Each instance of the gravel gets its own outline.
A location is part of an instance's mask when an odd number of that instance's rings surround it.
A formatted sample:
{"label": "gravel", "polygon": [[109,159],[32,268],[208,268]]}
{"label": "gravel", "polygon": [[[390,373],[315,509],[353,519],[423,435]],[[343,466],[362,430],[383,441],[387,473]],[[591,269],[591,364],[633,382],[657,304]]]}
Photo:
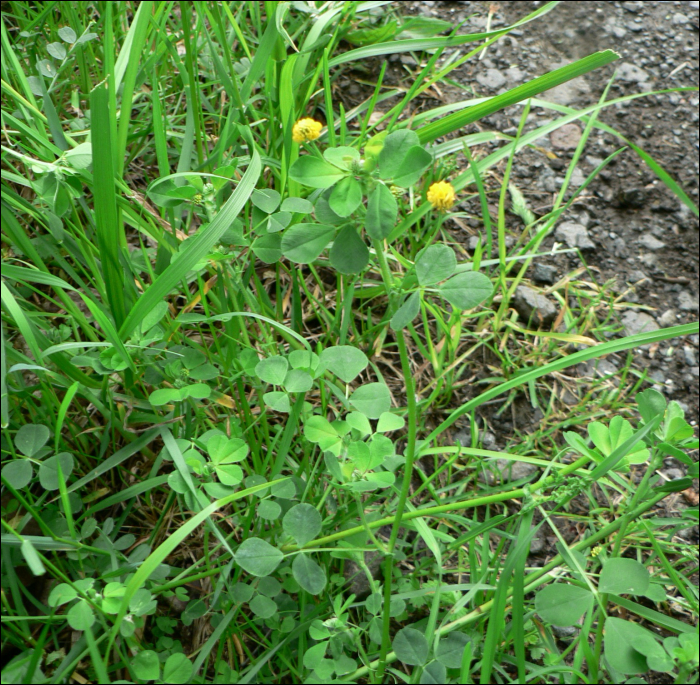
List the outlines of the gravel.
{"label": "gravel", "polygon": [[558,270],[555,266],[539,263],[535,263],[533,269],[532,277],[535,282],[550,285],[555,283],[557,279]]}
{"label": "gravel", "polygon": [[516,291],[513,303],[517,312],[528,322],[530,322],[534,325],[547,326],[553,322],[558,312],[557,308],[553,302],[543,295],[533,289],[526,286],[519,286]]}
{"label": "gravel", "polygon": [[639,244],[648,249],[655,251],[659,250],[665,247],[665,243],[661,241],[656,238],[650,233],[644,233],[639,240]]}
{"label": "gravel", "polygon": [[567,221],[559,225],[556,230],[555,235],[557,239],[565,242],[569,247],[582,249],[580,250],[594,249],[595,245],[590,237],[587,229],[583,224],[571,221]]}
{"label": "gravel", "polygon": [[623,315],[621,320],[624,327],[625,335],[629,336],[647,332],[658,331],[660,327],[654,319],[648,314],[634,310],[627,310]]}

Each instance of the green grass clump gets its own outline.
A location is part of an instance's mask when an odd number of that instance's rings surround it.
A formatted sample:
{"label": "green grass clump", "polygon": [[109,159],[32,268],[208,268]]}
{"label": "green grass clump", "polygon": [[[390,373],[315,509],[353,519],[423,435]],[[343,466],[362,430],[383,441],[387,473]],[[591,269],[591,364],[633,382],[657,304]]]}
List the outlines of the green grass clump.
{"label": "green grass clump", "polygon": [[[689,486],[698,469],[686,453],[698,444],[679,404],[648,388],[631,363],[636,347],[699,331],[697,323],[614,339],[616,299],[607,285],[591,283],[584,267],[551,291],[562,309],[552,329],[517,319],[510,302],[556,222],[611,160],[630,146],[697,215],[695,206],[655,160],[596,119],[601,109],[636,96],[601,101],[580,112],[536,99],[543,91],[616,60],[614,51],[596,53],[493,98],[461,102],[405,117],[425,91],[504,34],[554,9],[550,2],[511,27],[465,36],[444,21],[399,17],[395,2],[35,3],[10,2],[2,20],[2,99],[2,526],[3,682],[478,682],[618,682],[649,671],[669,673],[676,683],[697,681],[697,588],[691,584],[695,553],[676,533],[697,523],[697,506],[677,518],[658,517],[657,502]],[[551,211],[537,217],[509,178],[515,154],[552,130],[579,118],[586,128]],[[616,387],[593,382],[568,414],[558,402],[558,371],[622,350],[631,352]],[[523,398],[542,413],[539,427],[511,439],[505,451],[484,449],[477,410],[497,402],[501,414]],[[599,126],[625,143],[572,192],[568,184],[591,130]],[[347,111],[339,98],[338,76],[367,59],[381,63],[365,99]],[[448,231],[467,195],[482,206],[483,238],[469,255]],[[525,106],[516,136],[461,130],[489,114],[519,103]],[[406,88],[384,86],[389,54],[414,54],[419,70]],[[540,529],[556,537],[557,554],[531,567],[528,548]],[[688,478],[663,484],[655,472],[669,455],[688,465]],[[517,480],[485,472],[499,460],[536,468]],[[556,118],[536,130],[524,130],[532,106],[551,108]],[[517,241],[508,246],[507,208],[524,223]],[[469,418],[471,445],[456,444],[451,429]],[[575,521],[578,533],[567,541],[560,521]],[[489,216],[488,199],[498,202],[497,218]],[[503,142],[486,155],[482,145]]]}

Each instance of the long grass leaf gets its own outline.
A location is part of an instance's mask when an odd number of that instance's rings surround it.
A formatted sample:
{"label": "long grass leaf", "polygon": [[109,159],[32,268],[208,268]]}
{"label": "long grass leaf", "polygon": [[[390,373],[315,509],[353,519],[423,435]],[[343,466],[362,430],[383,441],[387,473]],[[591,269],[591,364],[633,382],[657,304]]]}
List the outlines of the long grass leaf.
{"label": "long grass leaf", "polygon": [[117,208],[116,189],[113,162],[114,157],[110,123],[110,114],[108,105],[109,95],[107,84],[98,84],[91,94],[91,115],[94,188],[93,189],[95,212],[96,235],[109,307],[117,328],[121,326],[126,317],[125,284],[124,273],[120,263],[120,251],[126,241]]}
{"label": "long grass leaf", "polygon": [[588,56],[573,63],[532,80],[478,105],[473,106],[463,112],[458,112],[419,128],[417,132],[422,143],[431,142],[497,111],[527,99],[607,64],[619,58],[618,54],[611,50],[605,50]]}
{"label": "long grass leaf", "polygon": [[141,588],[155,570],[196,528],[207,520],[218,510],[234,501],[244,498],[287,480],[287,478],[281,478],[276,480],[257,485],[242,490],[215,501],[200,512],[188,520],[173,533],[166,538],[164,542],[151,553],[128,582],[110,637],[110,643],[114,640],[119,630],[119,624],[126,614],[130,602],[137,590]]}
{"label": "long grass leaf", "polygon": [[144,317],[158,303],[165,299],[172,288],[184,278],[188,272],[203,258],[207,255],[210,249],[230,226],[245,204],[255,187],[261,171],[261,161],[258,152],[254,150],[249,166],[235,190],[209,225],[191,243],[187,244],[183,252],[175,262],[170,264],[135,304],[119,332],[123,341],[129,336]]}
{"label": "long grass leaf", "polygon": [[514,388],[553,372],[561,370],[582,362],[616,352],[681,336],[692,335],[700,330],[699,323],[695,322],[646,333],[642,333],[607,342],[588,349],[567,356],[545,365],[533,368],[525,369],[515,378],[494,387],[462,405],[454,411],[425,438],[426,443],[430,442],[452,425],[460,417],[488,401]]}

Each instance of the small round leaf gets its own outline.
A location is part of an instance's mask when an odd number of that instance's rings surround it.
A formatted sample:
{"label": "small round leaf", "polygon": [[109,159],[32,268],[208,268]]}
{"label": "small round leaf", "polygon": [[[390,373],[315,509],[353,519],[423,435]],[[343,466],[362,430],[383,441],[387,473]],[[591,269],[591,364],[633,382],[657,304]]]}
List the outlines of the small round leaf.
{"label": "small round leaf", "polygon": [[650,581],[649,571],[640,563],[634,559],[622,558],[611,558],[606,561],[601,572],[599,582],[599,591],[614,594],[643,594],[647,591]]}
{"label": "small round leaf", "polygon": [[448,668],[460,668],[463,653],[465,648],[470,641],[469,637],[463,633],[457,632],[452,632],[440,640],[436,652],[436,657],[441,664]]}
{"label": "small round leaf", "polygon": [[430,246],[420,253],[415,265],[416,273],[420,285],[425,286],[434,284],[447,279],[454,274],[457,264],[456,256],[453,249],[447,245],[441,244]]}
{"label": "small round leaf", "polygon": [[302,546],[316,537],[321,530],[322,526],[322,519],[320,514],[314,506],[304,503],[293,506],[285,515],[283,521],[284,532],[293,537],[299,546]]}
{"label": "small round leaf", "polygon": [[166,683],[181,684],[191,682],[193,667],[189,659],[182,653],[173,653],[168,658],[164,666],[163,675],[163,681]]}
{"label": "small round leaf", "polygon": [[88,629],[94,624],[95,618],[92,609],[88,603],[83,600],[81,600],[71,607],[67,613],[67,620],[69,624],[74,630],[81,631]]}
{"label": "small round leaf", "polygon": [[458,309],[463,310],[472,309],[488,298],[493,293],[493,287],[491,282],[488,277],[481,273],[472,271],[467,271],[454,276],[441,285],[438,290],[443,297],[451,304]]}
{"label": "small round leaf", "polygon": [[352,382],[367,366],[369,361],[365,353],[355,347],[347,345],[341,345],[324,349],[319,357],[322,365],[333,373],[346,383]]}
{"label": "small round leaf", "polygon": [[429,650],[429,646],[424,634],[417,630],[409,627],[399,630],[393,639],[392,646],[399,660],[405,664],[417,666],[425,663],[427,659]]}
{"label": "small round leaf", "polygon": [[263,595],[258,594],[249,604],[251,610],[257,617],[265,619],[270,618],[276,614],[278,610],[277,604],[271,599]]}
{"label": "small round leaf", "polygon": [[277,355],[262,360],[256,365],[255,370],[257,376],[265,382],[276,385],[282,385],[286,376],[288,368],[287,358]]}
{"label": "small round leaf", "polygon": [[5,465],[2,469],[2,475],[14,489],[18,490],[27,486],[31,481],[33,477],[33,467],[31,461],[24,459],[18,459]]}
{"label": "small round leaf", "polygon": [[564,583],[555,583],[544,588],[538,592],[535,598],[535,607],[538,614],[546,621],[554,625],[564,627],[576,624],[580,618],[588,609],[591,605],[592,595],[588,590]]}
{"label": "small round leaf", "polygon": [[283,558],[282,552],[265,541],[257,537],[253,537],[245,540],[239,547],[235,554],[235,560],[244,570],[253,575],[261,577],[271,574],[277,567]]}
{"label": "small round leaf", "polygon": [[383,383],[376,382],[364,385],[360,387],[354,392],[350,398],[350,404],[356,409],[371,419],[377,419],[391,408],[391,398],[389,388]]}
{"label": "small round leaf", "polygon": [[319,595],[326,586],[327,580],[325,571],[309,556],[305,554],[297,554],[293,562],[292,567],[294,577],[302,588],[313,595]]}
{"label": "small round leaf", "polygon": [[24,424],[18,431],[14,439],[14,444],[16,448],[26,456],[31,457],[35,455],[48,441],[50,434],[49,428],[43,425],[31,424]]}

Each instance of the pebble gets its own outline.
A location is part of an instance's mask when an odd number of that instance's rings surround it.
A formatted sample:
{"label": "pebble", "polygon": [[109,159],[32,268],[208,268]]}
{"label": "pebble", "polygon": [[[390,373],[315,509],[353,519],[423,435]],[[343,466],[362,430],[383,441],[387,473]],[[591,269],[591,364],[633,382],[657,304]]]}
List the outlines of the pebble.
{"label": "pebble", "polygon": [[571,187],[580,187],[585,181],[585,177],[581,169],[577,165],[571,175],[570,182]]}
{"label": "pebble", "polygon": [[476,81],[483,86],[494,90],[503,86],[506,82],[506,78],[499,70],[492,68],[488,68],[485,73],[481,73],[476,76]]}
{"label": "pebble", "polygon": [[646,313],[634,310],[627,310],[623,315],[621,319],[624,329],[625,335],[630,336],[646,332],[658,331],[660,327],[652,317]]}
{"label": "pebble", "polygon": [[538,283],[549,284],[553,284],[556,282],[558,270],[555,266],[538,263],[535,263],[532,276],[533,280]]}
{"label": "pebble", "polygon": [[672,23],[675,25],[680,25],[688,23],[690,20],[686,15],[679,13],[675,13],[672,18]]}
{"label": "pebble", "polygon": [[659,370],[656,370],[649,373],[648,377],[655,382],[661,386],[665,383],[666,377],[663,371]]}
{"label": "pebble", "polygon": [[[579,77],[571,81],[564,83],[544,92],[541,97],[547,101],[562,105],[569,105],[590,94],[590,87],[583,77]],[[556,66],[552,64],[552,69]]]}
{"label": "pebble", "polygon": [[638,270],[631,271],[627,280],[632,283],[636,283],[643,280],[647,280],[647,276],[642,270]]}
{"label": "pebble", "polygon": [[684,361],[686,365],[692,367],[698,364],[696,355],[695,350],[691,347],[686,344],[683,348]]}
{"label": "pebble", "polygon": [[629,252],[626,240],[622,237],[618,237],[613,241],[612,246],[612,252],[614,256],[625,259],[629,256]]}
{"label": "pebble", "polygon": [[646,198],[646,194],[642,188],[628,188],[627,189],[623,189],[618,192],[616,199],[619,205],[624,208],[641,208],[644,206]]}
{"label": "pebble", "polygon": [[676,324],[676,315],[674,310],[670,309],[663,313],[658,319],[658,323],[663,327],[668,327],[672,326]]}
{"label": "pebble", "polygon": [[578,248],[582,250],[590,249],[594,249],[595,245],[589,236],[587,229],[580,223],[568,221],[561,224],[557,227],[555,234],[557,239],[566,242],[569,247]]}
{"label": "pebble", "polygon": [[684,473],[681,469],[677,468],[671,468],[665,469],[660,471],[667,479],[672,481],[675,480],[679,480],[685,477]]}
{"label": "pebble", "polygon": [[[486,464],[484,470],[478,475],[478,480],[489,485],[493,485],[500,481],[516,481],[530,476],[538,470],[538,467],[532,464],[511,461],[506,459],[498,459],[494,462]],[[494,464],[497,469],[500,475],[494,473]]]}
{"label": "pebble", "polygon": [[525,74],[516,66],[508,68],[505,72],[507,79],[511,81],[516,83],[521,81],[525,78]]}
{"label": "pebble", "polygon": [[617,366],[611,362],[605,359],[598,359],[596,360],[590,360],[577,366],[579,376],[584,377],[592,377],[596,375],[603,377],[616,374],[618,370]]}
{"label": "pebble", "polygon": [[553,322],[557,313],[557,307],[545,296],[526,286],[519,286],[516,291],[513,303],[516,310],[527,322],[532,322],[533,325],[547,325]]}
{"label": "pebble", "polygon": [[488,450],[493,450],[497,447],[495,435],[489,431],[482,431],[479,436],[483,447]]}
{"label": "pebble", "polygon": [[463,447],[467,447],[471,446],[471,433],[469,429],[462,429],[455,434],[454,438],[455,442]]}
{"label": "pebble", "polygon": [[678,298],[679,308],[684,311],[698,311],[698,297],[693,297],[688,291],[684,291],[679,294]]}
{"label": "pebble", "polygon": [[665,247],[665,243],[661,241],[656,238],[650,233],[646,233],[641,236],[639,240],[639,244],[648,249],[655,251],[659,250]]}
{"label": "pebble", "polygon": [[[480,442],[482,447],[487,450],[495,450],[497,447],[497,443],[495,435],[489,431],[479,431],[478,439]],[[457,432],[454,437],[455,442],[464,447],[471,447],[471,432],[469,428],[464,428]]]}
{"label": "pebble", "polygon": [[[471,251],[474,251],[479,243],[479,240],[481,240],[482,250],[485,250],[486,246],[486,241],[485,237],[481,236],[471,236],[468,242],[468,246]],[[510,249],[515,243],[515,238],[512,236],[506,236],[504,242],[507,249]],[[492,246],[492,250],[493,252],[497,251],[497,242],[494,236],[494,240]]]}
{"label": "pebble", "polygon": [[530,543],[530,554],[537,554],[543,551],[546,546],[546,542],[545,538],[540,529],[533,537]]}
{"label": "pebble", "polygon": [[552,625],[551,627],[553,634],[560,638],[571,638],[577,635],[580,629],[575,626],[558,626]]}
{"label": "pebble", "polygon": [[[617,68],[617,79],[628,82],[634,82],[639,83],[647,81],[649,78],[649,74],[643,69],[631,63],[623,62]],[[629,25],[626,27],[633,31],[640,30],[639,25]]]}
{"label": "pebble", "polygon": [[551,133],[550,136],[552,147],[563,150],[572,150],[576,148],[581,138],[581,129],[575,123],[570,123],[562,126]]}

